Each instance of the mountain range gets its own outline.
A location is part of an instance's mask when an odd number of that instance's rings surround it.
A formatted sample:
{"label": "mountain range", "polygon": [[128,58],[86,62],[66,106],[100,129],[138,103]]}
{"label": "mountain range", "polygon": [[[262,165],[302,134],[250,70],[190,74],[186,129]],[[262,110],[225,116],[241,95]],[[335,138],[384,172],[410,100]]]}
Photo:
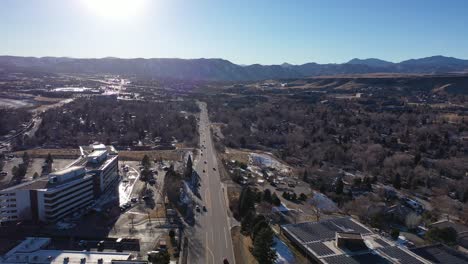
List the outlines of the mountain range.
{"label": "mountain range", "polygon": [[238,65],[223,59],[145,59],[141,58],[125,59],[110,57],[95,59],[84,59],[61,57],[44,57],[38,58],[34,57],[0,56],[0,73],[24,72],[64,73],[87,74],[108,74],[131,75],[149,78],[161,78],[191,80],[229,81],[247,81],[271,79],[285,79],[348,74],[392,73],[413,74],[435,74],[468,72],[468,60],[459,59],[451,57],[435,56],[417,59],[412,59],[396,63],[373,58],[365,59],[353,59],[348,62],[340,64],[326,64],[308,63],[300,65],[294,65],[286,63],[279,65],[262,65],[258,64],[248,65]]}

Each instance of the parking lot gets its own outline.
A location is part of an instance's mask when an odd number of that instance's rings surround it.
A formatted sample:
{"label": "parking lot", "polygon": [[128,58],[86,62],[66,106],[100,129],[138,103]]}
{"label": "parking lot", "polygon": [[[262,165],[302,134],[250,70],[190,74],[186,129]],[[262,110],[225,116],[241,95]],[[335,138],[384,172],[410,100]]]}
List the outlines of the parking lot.
{"label": "parking lot", "polygon": [[146,252],[154,250],[160,240],[162,240],[171,228],[171,224],[166,220],[164,202],[161,197],[164,177],[165,173],[164,168],[170,164],[155,164],[150,168],[152,179],[145,182],[140,179],[141,166],[139,161],[121,161],[119,164],[119,171],[122,177],[119,187],[119,205],[120,215],[109,232],[109,236],[114,238],[123,237],[136,239],[140,239],[140,253],[145,254]]}

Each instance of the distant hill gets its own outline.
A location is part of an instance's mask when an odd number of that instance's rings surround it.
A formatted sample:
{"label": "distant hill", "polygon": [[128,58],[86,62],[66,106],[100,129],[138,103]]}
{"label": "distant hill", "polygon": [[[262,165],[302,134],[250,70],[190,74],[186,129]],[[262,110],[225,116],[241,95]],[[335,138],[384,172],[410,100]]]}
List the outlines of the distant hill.
{"label": "distant hill", "polygon": [[80,59],[60,57],[46,57],[38,58],[32,57],[0,56],[0,72],[38,72],[92,74],[98,73],[132,75],[153,78],[168,78],[194,80],[239,81],[297,78],[330,75],[355,74],[382,73],[410,73],[433,74],[457,72],[468,72],[468,60],[439,56],[409,60],[398,63],[389,62],[378,59],[354,59],[344,64],[326,64],[308,63],[300,65],[294,65],[286,63],[279,65],[238,65],[223,59],[145,59],[141,58],[129,59],[124,59],[109,57],[98,59]]}
{"label": "distant hill", "polygon": [[374,58],[364,59],[353,58],[355,59],[353,59],[346,63],[349,64],[357,64],[366,65],[370,67],[386,67],[393,66],[394,63],[378,59]]}

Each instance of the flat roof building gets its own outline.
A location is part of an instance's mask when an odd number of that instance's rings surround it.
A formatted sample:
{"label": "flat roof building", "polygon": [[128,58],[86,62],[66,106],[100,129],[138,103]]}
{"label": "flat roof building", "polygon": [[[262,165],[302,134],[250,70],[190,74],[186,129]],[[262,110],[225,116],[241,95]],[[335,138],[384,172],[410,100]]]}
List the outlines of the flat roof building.
{"label": "flat roof building", "polygon": [[106,252],[84,251],[64,250],[50,249],[51,238],[32,237],[28,237],[0,258],[0,263],[9,264],[20,264],[24,263],[47,264],[79,263],[84,264],[109,264],[116,263],[137,264],[148,263],[144,261],[131,260],[132,255],[130,253],[120,252]]}
{"label": "flat roof building", "polygon": [[81,158],[74,161],[67,167],[61,170],[50,173],[48,176],[42,177],[33,181],[20,184],[0,191],[0,223],[4,222],[25,220],[39,222],[55,222],[83,209],[89,206],[104,193],[107,194],[117,193],[118,173],[118,154],[113,147],[106,147],[103,150],[100,144],[97,149],[92,145],[88,147],[79,147],[83,149]]}
{"label": "flat roof building", "polygon": [[361,223],[349,217],[342,217],[316,222],[310,222],[285,225],[281,226],[282,233],[304,252],[308,258],[318,263],[337,264],[381,263],[400,263],[423,264],[431,262],[421,257],[405,248],[401,247],[377,234],[375,234]]}

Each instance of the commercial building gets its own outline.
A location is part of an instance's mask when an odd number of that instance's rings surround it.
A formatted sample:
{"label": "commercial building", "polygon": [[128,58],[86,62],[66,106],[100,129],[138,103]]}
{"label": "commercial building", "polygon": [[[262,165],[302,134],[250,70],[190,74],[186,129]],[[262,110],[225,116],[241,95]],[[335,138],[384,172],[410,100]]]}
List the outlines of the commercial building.
{"label": "commercial building", "polygon": [[0,223],[14,221],[55,222],[82,210],[91,205],[99,198],[105,195],[115,195],[117,191],[117,184],[119,179],[118,172],[118,154],[113,147],[98,144],[84,147],[80,147],[81,153],[80,157],[63,170],[52,172],[48,176],[14,186],[0,191]]}
{"label": "commercial building", "polygon": [[400,263],[423,264],[432,262],[403,247],[398,246],[392,241],[388,240],[373,232],[357,221],[349,217],[343,217],[317,222],[310,222],[285,225],[281,226],[282,233],[304,252],[309,259],[316,263],[338,264],[381,263]]}
{"label": "commercial building", "polygon": [[55,249],[49,245],[51,244],[51,238],[46,238],[28,237],[19,244],[4,255],[0,257],[0,263],[9,264],[24,264],[28,263],[43,264],[61,264],[65,263],[96,264],[123,264],[141,264],[148,263],[145,261],[133,260],[133,257],[131,253],[123,252],[107,252],[85,251],[63,250]]}
{"label": "commercial building", "polygon": [[411,251],[424,258],[431,261],[432,263],[443,264],[464,264],[468,263],[468,256],[466,253],[456,250],[455,249],[442,244],[434,244],[436,245],[431,245],[419,247],[411,249]]}

